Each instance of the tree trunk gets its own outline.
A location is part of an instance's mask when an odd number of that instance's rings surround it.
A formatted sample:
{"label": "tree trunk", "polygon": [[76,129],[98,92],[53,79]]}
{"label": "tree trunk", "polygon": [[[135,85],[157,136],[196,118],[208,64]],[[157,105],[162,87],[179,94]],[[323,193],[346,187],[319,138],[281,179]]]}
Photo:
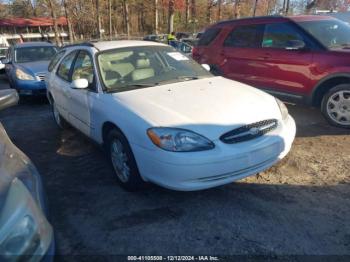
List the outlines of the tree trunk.
{"label": "tree trunk", "polygon": [[211,23],[211,10],[213,6],[213,2],[212,0],[208,0],[207,6],[207,10],[206,15],[208,25],[209,24]]}
{"label": "tree trunk", "polygon": [[258,0],[255,0],[253,11],[253,16],[254,18],[256,14],[257,4],[258,4]]}
{"label": "tree trunk", "polygon": [[48,3],[51,10],[52,20],[53,18],[54,29],[55,41],[56,45],[60,46],[62,44],[59,37],[59,32],[58,28],[57,19],[54,3],[52,1],[54,0],[48,0]]}
{"label": "tree trunk", "polygon": [[186,0],[186,8],[185,19],[185,23],[186,27],[188,26],[190,14],[190,0]]}
{"label": "tree trunk", "polygon": [[101,39],[102,37],[101,26],[100,11],[100,1],[98,0],[96,0],[96,8],[97,18],[97,22],[98,38]]}
{"label": "tree trunk", "polygon": [[113,32],[112,27],[112,0],[108,0],[109,16],[109,37],[111,41],[112,39]]}
{"label": "tree trunk", "polygon": [[73,32],[72,25],[69,13],[68,14],[67,4],[67,0],[64,0],[63,2],[65,14],[68,26],[68,28],[69,42],[72,44],[74,41],[73,36]]}
{"label": "tree trunk", "polygon": [[130,32],[129,17],[129,12],[127,0],[123,0],[123,5],[124,17],[125,33],[127,34],[128,40],[130,36]]}
{"label": "tree trunk", "polygon": [[217,0],[218,9],[217,10],[217,21],[220,21],[221,19],[221,12],[222,4],[222,0]]}
{"label": "tree trunk", "polygon": [[236,0],[234,4],[234,18],[236,19],[240,18],[240,11],[241,5],[240,0]]}
{"label": "tree trunk", "polygon": [[155,34],[158,34],[158,26],[159,22],[158,17],[158,0],[154,0],[154,26]]}
{"label": "tree trunk", "polygon": [[170,33],[174,31],[174,16],[175,0],[169,0],[168,15],[168,33]]}

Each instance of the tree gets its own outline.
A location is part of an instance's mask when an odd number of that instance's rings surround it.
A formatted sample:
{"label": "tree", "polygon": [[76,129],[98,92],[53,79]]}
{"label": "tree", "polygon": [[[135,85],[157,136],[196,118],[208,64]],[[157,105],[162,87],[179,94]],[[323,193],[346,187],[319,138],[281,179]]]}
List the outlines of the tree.
{"label": "tree", "polygon": [[126,33],[128,38],[130,37],[130,33],[129,16],[129,5],[127,1],[128,0],[123,0],[123,16],[125,29],[125,33]]}
{"label": "tree", "polygon": [[158,34],[159,21],[158,18],[158,0],[154,0],[154,28],[155,34]]}
{"label": "tree", "polygon": [[57,21],[56,10],[56,6],[54,2],[54,0],[47,0],[48,2],[49,7],[51,11],[51,15],[53,20],[54,28],[55,41],[56,45],[61,45],[62,43],[60,42],[58,26]]}
{"label": "tree", "polygon": [[170,33],[174,31],[174,18],[175,4],[175,0],[169,0],[168,9],[168,33]]}

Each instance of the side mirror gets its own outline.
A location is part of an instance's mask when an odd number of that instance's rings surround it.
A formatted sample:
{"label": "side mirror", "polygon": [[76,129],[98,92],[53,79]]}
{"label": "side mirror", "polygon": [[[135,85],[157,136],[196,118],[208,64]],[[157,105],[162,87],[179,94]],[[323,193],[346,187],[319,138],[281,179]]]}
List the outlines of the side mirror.
{"label": "side mirror", "polygon": [[288,41],[286,49],[289,50],[300,50],[305,49],[306,45],[304,41],[300,40],[291,40],[289,41]]}
{"label": "side mirror", "polygon": [[0,90],[0,110],[10,107],[17,104],[19,99],[19,97],[17,91],[13,89],[3,89],[5,90]]}
{"label": "side mirror", "polygon": [[210,71],[211,70],[210,65],[206,64],[201,64],[201,65],[205,70]]}
{"label": "side mirror", "polygon": [[71,88],[74,89],[84,89],[88,88],[89,84],[88,80],[86,79],[78,79],[74,80],[71,84]]}

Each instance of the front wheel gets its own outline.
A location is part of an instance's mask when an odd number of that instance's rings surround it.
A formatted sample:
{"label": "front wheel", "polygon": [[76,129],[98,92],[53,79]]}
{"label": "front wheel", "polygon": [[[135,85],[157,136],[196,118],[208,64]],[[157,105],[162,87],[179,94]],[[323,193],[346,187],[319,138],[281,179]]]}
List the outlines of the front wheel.
{"label": "front wheel", "polygon": [[107,143],[109,156],[115,173],[119,183],[120,183],[123,188],[129,191],[136,191],[144,187],[145,183],[142,179],[139,173],[135,158],[128,142],[124,135],[119,131],[117,129],[113,129],[109,134]]}
{"label": "front wheel", "polygon": [[346,128],[350,128],[350,85],[346,84],[341,84],[329,90],[323,98],[321,106],[322,113],[329,123],[335,126]]}
{"label": "front wheel", "polygon": [[52,106],[52,111],[53,117],[57,126],[61,128],[61,129],[65,129],[68,128],[69,125],[65,119],[63,118],[62,117],[59,112],[55,103],[53,101]]}

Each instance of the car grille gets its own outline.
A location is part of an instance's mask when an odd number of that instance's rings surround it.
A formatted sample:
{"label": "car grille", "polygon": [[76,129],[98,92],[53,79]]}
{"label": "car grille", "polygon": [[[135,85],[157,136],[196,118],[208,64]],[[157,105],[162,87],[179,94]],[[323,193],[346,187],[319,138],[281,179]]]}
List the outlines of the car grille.
{"label": "car grille", "polygon": [[45,75],[47,74],[43,73],[40,73],[36,74],[37,79],[40,81],[45,81]]}
{"label": "car grille", "polygon": [[276,119],[269,119],[240,127],[226,133],[220,137],[220,140],[225,143],[230,144],[242,142],[254,139],[264,135],[265,134],[277,128],[278,122]]}

